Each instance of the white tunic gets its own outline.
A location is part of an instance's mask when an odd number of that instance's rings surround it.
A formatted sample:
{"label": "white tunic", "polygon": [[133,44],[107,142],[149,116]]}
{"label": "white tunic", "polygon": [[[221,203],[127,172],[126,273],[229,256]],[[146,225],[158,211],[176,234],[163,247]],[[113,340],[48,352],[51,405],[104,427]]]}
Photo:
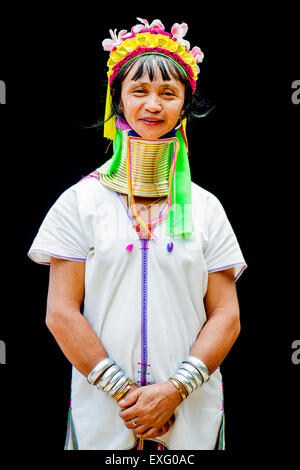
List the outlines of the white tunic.
{"label": "white tunic", "polygon": [[[85,178],[65,191],[48,212],[28,253],[31,258],[38,263],[49,264],[50,256],[86,262],[85,277],[85,294],[83,314],[103,344],[109,357],[113,358],[130,377],[139,385],[165,382],[188,354],[207,319],[203,299],[207,289],[208,273],[233,267],[237,279],[246,265],[234,232],[218,199],[214,195],[192,182],[192,205],[194,234],[192,239],[170,239],[165,233],[165,221],[156,226],[154,233],[158,239],[144,241],[140,239],[133,225],[122,197],[102,184],[92,173],[90,178]],[[119,405],[111,398],[88,383],[86,378],[73,367],[72,376],[71,413],[74,437],[77,448],[84,450],[111,449],[115,450],[133,448],[136,440],[134,432],[126,428],[123,420],[119,416]],[[223,414],[222,378],[219,367],[211,376],[209,381],[195,391],[175,409],[175,424],[157,440],[171,450],[214,450]],[[167,243],[173,241],[173,251],[167,251]],[[125,249],[129,244],[133,244],[132,252]]]}

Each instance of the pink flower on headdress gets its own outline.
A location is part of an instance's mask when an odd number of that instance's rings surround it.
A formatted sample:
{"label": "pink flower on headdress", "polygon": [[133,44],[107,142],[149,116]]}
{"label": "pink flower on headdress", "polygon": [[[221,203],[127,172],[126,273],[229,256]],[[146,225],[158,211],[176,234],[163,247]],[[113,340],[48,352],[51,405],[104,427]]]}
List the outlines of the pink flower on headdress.
{"label": "pink flower on headdress", "polygon": [[204,57],[204,55],[200,48],[196,46],[189,52],[194,56],[196,63],[202,62]]}
{"label": "pink flower on headdress", "polygon": [[178,39],[176,40],[186,48],[188,52],[190,48],[190,44],[189,41],[183,39],[183,38],[186,34],[188,30],[188,26],[186,23],[182,23],[181,25],[177,23],[175,23],[171,29],[171,33],[173,37],[173,38]]}
{"label": "pink flower on headdress", "polygon": [[164,26],[161,22],[160,20],[156,19],[149,25],[149,22],[145,19],[137,18],[135,19],[139,20],[142,24],[135,25],[131,30],[131,32],[137,34],[144,30],[151,30],[164,31]]}
{"label": "pink flower on headdress", "polygon": [[102,43],[103,48],[107,51],[111,51],[115,48],[116,48],[123,42],[124,42],[127,31],[128,30],[121,30],[117,36],[117,30],[116,28],[113,32],[111,29],[109,30],[111,37],[111,39],[105,39]]}

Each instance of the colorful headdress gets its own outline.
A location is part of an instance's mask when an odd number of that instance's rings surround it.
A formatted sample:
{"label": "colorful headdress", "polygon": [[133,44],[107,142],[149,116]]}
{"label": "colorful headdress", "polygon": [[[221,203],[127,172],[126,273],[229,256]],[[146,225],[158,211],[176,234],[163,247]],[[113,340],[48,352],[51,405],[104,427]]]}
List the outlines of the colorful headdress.
{"label": "colorful headdress", "polygon": [[150,25],[146,19],[137,18],[142,24],[135,25],[129,33],[125,30],[121,30],[117,35],[117,30],[110,30],[111,39],[105,39],[102,43],[104,50],[110,51],[110,56],[107,64],[108,68],[108,87],[107,91],[105,115],[104,136],[112,140],[115,140],[116,130],[116,120],[113,116],[110,120],[112,105],[110,87],[113,81],[123,66],[134,59],[138,56],[152,54],[156,54],[165,56],[174,61],[185,73],[194,92],[195,92],[198,76],[200,70],[197,64],[203,61],[204,55],[200,48],[196,46],[190,50],[190,44],[187,40],[183,39],[187,33],[188,27],[186,23],[179,24],[175,23],[171,29],[171,33],[166,32],[163,24],[156,18]]}

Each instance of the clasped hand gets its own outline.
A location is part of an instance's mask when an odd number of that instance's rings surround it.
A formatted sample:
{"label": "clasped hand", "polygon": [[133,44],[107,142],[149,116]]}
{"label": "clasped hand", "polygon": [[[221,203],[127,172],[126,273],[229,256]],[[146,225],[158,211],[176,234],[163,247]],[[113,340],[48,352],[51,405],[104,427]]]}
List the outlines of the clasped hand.
{"label": "clasped hand", "polygon": [[159,384],[153,384],[146,386],[140,387],[133,385],[123,398],[118,403],[122,409],[119,414],[124,421],[127,428],[132,430],[136,433],[137,437],[150,438],[154,438],[163,435],[168,431],[170,426],[174,423],[175,419],[173,415],[175,408],[181,403],[182,399],[177,389],[169,381]]}

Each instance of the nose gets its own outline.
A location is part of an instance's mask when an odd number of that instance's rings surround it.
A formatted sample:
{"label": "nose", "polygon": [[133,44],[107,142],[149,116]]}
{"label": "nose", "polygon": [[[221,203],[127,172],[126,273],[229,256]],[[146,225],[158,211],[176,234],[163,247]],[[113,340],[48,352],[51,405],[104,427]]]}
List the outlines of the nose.
{"label": "nose", "polygon": [[146,98],[145,105],[144,103],[145,110],[152,113],[159,112],[162,110],[162,105],[160,97],[155,93],[150,93]]}

